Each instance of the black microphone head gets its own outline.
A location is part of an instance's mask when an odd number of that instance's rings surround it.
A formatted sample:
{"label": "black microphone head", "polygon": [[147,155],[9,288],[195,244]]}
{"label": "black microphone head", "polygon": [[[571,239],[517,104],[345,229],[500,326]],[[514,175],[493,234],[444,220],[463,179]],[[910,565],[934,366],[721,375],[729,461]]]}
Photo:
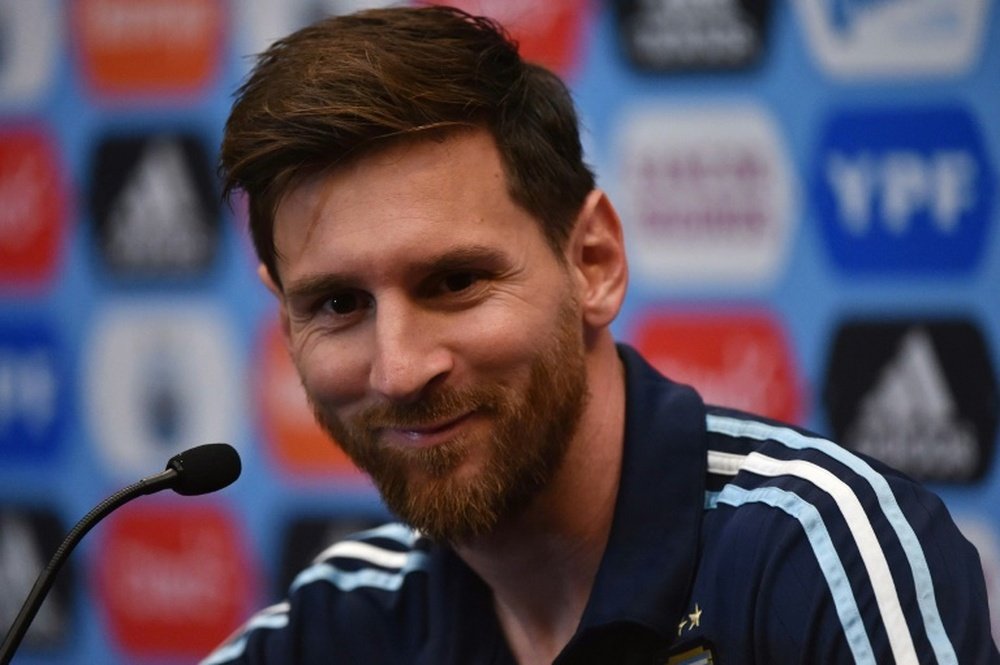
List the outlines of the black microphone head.
{"label": "black microphone head", "polygon": [[230,445],[223,443],[211,443],[195,447],[174,456],[168,462],[165,469],[177,471],[177,475],[171,487],[178,494],[189,496],[213,492],[232,484],[241,474],[241,460],[236,450]]}

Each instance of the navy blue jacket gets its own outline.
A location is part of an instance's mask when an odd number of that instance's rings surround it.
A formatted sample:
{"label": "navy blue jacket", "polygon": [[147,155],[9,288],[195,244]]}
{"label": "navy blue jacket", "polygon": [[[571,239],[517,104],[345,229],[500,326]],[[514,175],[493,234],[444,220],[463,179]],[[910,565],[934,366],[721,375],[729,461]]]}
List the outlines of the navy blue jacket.
{"label": "navy blue jacket", "polygon": [[[630,348],[619,347],[627,375],[626,431],[621,482],[608,544],[579,628],[555,663],[653,663],[673,665],[896,664],[925,663],[1000,664],[991,635],[983,575],[976,550],[962,537],[939,499],[900,473],[853,454],[816,435],[734,411],[704,406],[695,391],[663,378]],[[508,664],[514,662],[494,613],[489,588],[448,548],[431,542],[403,525],[389,524],[332,546],[294,580],[288,601],[259,612],[202,665],[240,664]]]}

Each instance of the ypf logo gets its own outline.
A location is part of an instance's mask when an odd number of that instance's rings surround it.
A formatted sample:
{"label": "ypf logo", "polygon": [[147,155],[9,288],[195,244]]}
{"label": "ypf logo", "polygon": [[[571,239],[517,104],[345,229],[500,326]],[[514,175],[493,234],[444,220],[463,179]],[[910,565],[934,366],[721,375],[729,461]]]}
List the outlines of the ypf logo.
{"label": "ypf logo", "polygon": [[221,232],[221,215],[215,190],[215,181],[208,152],[199,137],[189,134],[163,134],[159,135],[106,137],[99,144],[92,159],[90,202],[100,257],[113,272],[124,278],[163,278],[196,276],[205,273],[215,260]]}
{"label": "ypf logo", "polygon": [[210,504],[155,504],[127,507],[112,516],[104,529],[98,557],[94,558],[98,597],[114,640],[125,652],[134,657],[181,655],[192,656],[203,654],[218,644],[244,619],[253,599],[256,579],[246,554],[248,545],[230,513]]}
{"label": "ypf logo", "polygon": [[854,321],[843,324],[837,331],[827,365],[823,401],[837,439],[844,446],[876,458],[922,481],[968,482],[982,478],[990,466],[996,444],[998,413],[997,383],[986,342],[973,322],[958,319],[891,321]]}
{"label": "ypf logo", "polygon": [[223,49],[223,30],[226,23],[222,1],[218,0],[78,0],[72,3],[74,23],[85,80],[99,93],[116,96],[191,93],[203,88],[212,80],[220,66]]}
{"label": "ypf logo", "polygon": [[68,407],[65,362],[51,326],[36,322],[17,325],[7,324],[0,326],[0,460],[7,461],[40,462],[50,460],[58,448]]}
{"label": "ypf logo", "polygon": [[49,280],[57,267],[64,234],[67,195],[56,147],[47,133],[36,127],[25,127],[18,129],[8,128],[0,132],[0,284],[7,282],[21,285],[36,284]]}
{"label": "ypf logo", "polygon": [[810,46],[821,65],[836,76],[851,77],[883,75],[900,76],[920,76],[950,74],[967,70],[981,49],[989,5],[988,0],[800,0],[794,3],[808,35]]}
{"label": "ypf logo", "polygon": [[813,171],[813,195],[829,250],[836,265],[849,273],[954,273],[971,271],[981,258],[994,200],[995,176],[975,121],[960,107],[921,109],[895,109],[843,112],[832,117],[824,129]]}
{"label": "ypf logo", "polygon": [[778,323],[768,315],[761,313],[657,313],[649,312],[641,319],[632,336],[638,350],[662,373],[673,380],[691,385],[698,390],[706,402],[752,412],[787,422],[801,422],[802,410],[797,372],[786,337]]}
{"label": "ypf logo", "polygon": [[793,191],[792,176],[779,135],[769,116],[756,106],[714,107],[639,108],[626,116],[617,138],[622,217],[629,226],[630,250],[640,273],[655,281],[719,283],[729,285],[753,285],[773,279],[785,258],[792,222]]}

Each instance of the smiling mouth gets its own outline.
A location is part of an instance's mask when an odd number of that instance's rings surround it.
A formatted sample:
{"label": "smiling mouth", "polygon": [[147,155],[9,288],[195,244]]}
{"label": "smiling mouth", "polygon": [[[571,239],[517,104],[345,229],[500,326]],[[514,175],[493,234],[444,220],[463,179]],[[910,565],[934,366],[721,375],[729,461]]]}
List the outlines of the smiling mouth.
{"label": "smiling mouth", "polygon": [[410,425],[395,427],[386,427],[382,428],[383,439],[390,443],[410,447],[429,447],[452,439],[457,432],[472,416],[472,411],[446,421],[416,426]]}

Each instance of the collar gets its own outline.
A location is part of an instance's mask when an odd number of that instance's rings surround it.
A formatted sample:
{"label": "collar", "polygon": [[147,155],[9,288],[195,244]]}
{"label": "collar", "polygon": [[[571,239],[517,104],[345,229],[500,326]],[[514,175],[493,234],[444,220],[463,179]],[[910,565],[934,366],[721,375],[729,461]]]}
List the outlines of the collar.
{"label": "collar", "polygon": [[696,567],[704,499],[707,460],[705,450],[705,410],[702,400],[693,389],[671,382],[654,369],[633,348],[619,344],[618,351],[626,372],[626,417],[621,479],[609,539],[577,635],[610,623],[632,623],[654,630],[666,639],[671,637],[678,618],[685,610]]}
{"label": "collar", "polygon": [[[593,662],[609,630],[620,638],[625,630],[637,644],[654,636],[657,642],[671,642],[679,619],[685,611],[696,567],[704,499],[706,466],[704,405],[695,391],[665,379],[629,346],[617,346],[626,374],[626,413],[621,477],[610,535],[579,628],[556,662],[578,662],[581,654],[589,654],[583,662]],[[449,547],[431,544],[429,617],[437,617],[428,634],[432,662],[513,663],[494,613],[489,589]]]}

